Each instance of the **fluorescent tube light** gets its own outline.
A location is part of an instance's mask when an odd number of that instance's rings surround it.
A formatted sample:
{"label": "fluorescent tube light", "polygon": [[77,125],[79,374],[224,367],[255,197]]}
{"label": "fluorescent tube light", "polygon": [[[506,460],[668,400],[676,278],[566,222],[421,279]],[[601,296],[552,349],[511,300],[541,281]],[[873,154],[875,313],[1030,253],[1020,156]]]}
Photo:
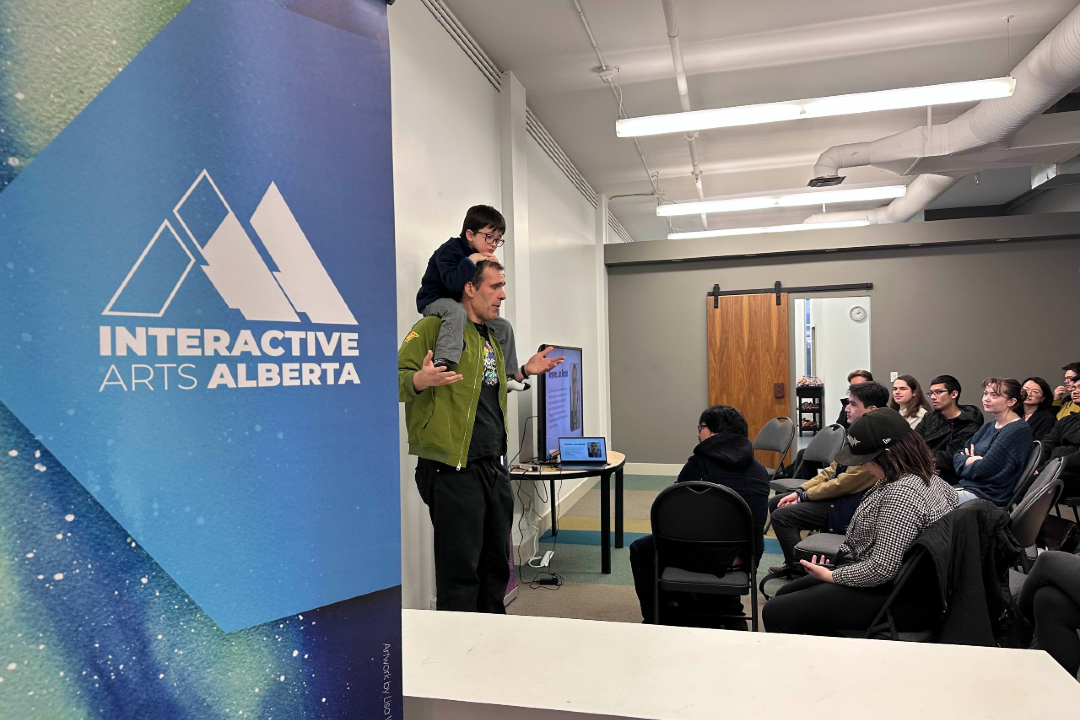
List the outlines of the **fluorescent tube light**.
{"label": "fluorescent tube light", "polygon": [[666,238],[671,240],[686,239],[720,237],[759,234],[790,232],[808,230],[845,228],[866,226],[870,224],[867,219],[846,221],[827,222],[744,228],[735,228],[720,230],[711,230],[691,232],[678,232],[669,234]]}
{"label": "fluorescent tube light", "polygon": [[802,192],[775,196],[763,196],[661,205],[657,206],[656,215],[664,216],[695,215],[705,213],[718,213],[786,207],[813,206],[823,204],[858,202],[892,199],[904,196],[907,189],[905,185]]}
{"label": "fluorescent tube light", "polygon": [[977,101],[1012,96],[1016,81],[1010,77],[988,79],[817,98],[631,118],[617,120],[616,131],[618,137],[634,137],[776,122],[804,118],[825,117],[897,109]]}

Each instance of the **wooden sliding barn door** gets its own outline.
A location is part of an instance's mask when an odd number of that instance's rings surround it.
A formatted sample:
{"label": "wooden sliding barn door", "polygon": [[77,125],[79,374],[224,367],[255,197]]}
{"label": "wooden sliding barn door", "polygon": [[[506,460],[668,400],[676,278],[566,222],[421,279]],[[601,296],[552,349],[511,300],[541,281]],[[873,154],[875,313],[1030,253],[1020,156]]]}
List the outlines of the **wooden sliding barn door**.
{"label": "wooden sliding barn door", "polygon": [[[747,421],[750,439],[772,418],[788,415],[790,411],[788,302],[786,293],[780,293],[778,305],[776,293],[707,296],[707,328],[709,404],[728,404],[739,409]],[[779,453],[759,453],[757,458],[767,466],[775,466],[779,461]]]}

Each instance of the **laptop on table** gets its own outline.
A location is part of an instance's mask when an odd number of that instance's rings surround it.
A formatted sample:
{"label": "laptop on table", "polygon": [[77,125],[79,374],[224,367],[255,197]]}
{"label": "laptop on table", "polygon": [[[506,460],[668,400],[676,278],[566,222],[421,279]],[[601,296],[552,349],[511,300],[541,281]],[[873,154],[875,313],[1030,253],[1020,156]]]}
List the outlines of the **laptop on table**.
{"label": "laptop on table", "polygon": [[608,455],[605,437],[559,437],[559,468],[563,470],[589,470],[602,468],[608,464]]}

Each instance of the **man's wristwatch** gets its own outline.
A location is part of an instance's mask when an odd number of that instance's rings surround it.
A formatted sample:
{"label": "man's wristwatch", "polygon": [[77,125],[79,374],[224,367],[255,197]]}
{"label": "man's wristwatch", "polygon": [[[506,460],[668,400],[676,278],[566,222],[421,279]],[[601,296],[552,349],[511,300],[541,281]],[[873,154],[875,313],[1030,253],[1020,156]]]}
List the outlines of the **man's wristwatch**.
{"label": "man's wristwatch", "polygon": [[795,492],[800,502],[806,501],[806,490],[800,487],[795,489]]}

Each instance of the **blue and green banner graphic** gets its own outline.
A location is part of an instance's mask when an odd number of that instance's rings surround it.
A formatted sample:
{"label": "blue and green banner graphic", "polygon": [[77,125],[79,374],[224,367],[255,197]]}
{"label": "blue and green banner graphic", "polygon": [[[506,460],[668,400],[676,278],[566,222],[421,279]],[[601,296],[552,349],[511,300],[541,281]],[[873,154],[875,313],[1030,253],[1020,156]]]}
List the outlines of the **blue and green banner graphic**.
{"label": "blue and green banner graphic", "polygon": [[394,242],[386,0],[99,0],[94,3],[0,2],[0,717],[35,718],[400,718],[400,558]]}

